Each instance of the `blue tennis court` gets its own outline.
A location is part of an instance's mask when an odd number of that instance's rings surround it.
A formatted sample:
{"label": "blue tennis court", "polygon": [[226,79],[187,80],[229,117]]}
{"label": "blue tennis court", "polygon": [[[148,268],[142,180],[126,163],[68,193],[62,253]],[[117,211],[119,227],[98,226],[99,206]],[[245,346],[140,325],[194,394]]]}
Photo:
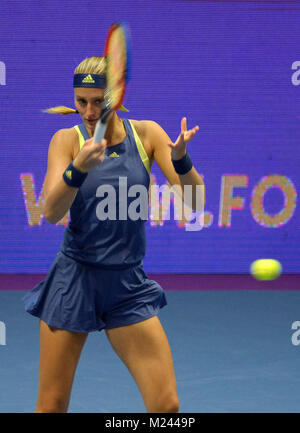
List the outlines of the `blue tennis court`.
{"label": "blue tennis court", "polygon": [[[160,317],[169,339],[173,354],[182,412],[299,412],[299,369],[300,347],[292,344],[292,323],[300,319],[298,291],[242,290],[222,290],[192,291],[167,291],[168,306],[161,311]],[[1,372],[0,393],[0,412],[33,412],[37,394],[39,347],[39,329],[38,320],[25,313],[21,299],[25,292],[1,290],[0,295],[0,320],[6,324],[6,345],[0,345]],[[69,412],[146,412],[138,390],[131,376],[111,348],[104,333],[95,332],[90,334],[82,353],[74,383]]]}

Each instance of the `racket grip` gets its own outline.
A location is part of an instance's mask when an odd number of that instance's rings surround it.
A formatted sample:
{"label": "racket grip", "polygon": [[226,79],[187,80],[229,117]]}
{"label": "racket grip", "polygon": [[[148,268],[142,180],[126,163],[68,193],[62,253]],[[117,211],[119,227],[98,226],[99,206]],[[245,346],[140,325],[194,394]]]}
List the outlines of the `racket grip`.
{"label": "racket grip", "polygon": [[103,123],[101,122],[103,121],[99,120],[96,125],[96,126],[93,138],[93,143],[99,143],[104,137],[106,130],[107,126],[107,122]]}

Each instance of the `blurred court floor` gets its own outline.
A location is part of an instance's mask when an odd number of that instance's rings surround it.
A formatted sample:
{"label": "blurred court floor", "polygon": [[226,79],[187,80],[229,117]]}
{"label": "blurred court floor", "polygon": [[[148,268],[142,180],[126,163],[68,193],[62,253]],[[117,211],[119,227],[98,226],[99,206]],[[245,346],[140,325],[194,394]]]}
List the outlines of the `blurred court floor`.
{"label": "blurred court floor", "polygon": [[[292,344],[292,324],[300,319],[300,292],[296,290],[263,290],[215,290],[167,291],[168,306],[161,311],[160,318],[169,339],[173,355],[178,385],[181,412],[300,412],[300,345]],[[25,312],[21,299],[26,291],[15,291],[0,290],[0,320],[6,326],[5,345],[0,345],[0,412],[33,412],[36,400],[38,379],[39,340],[39,321]],[[94,332],[89,335],[80,360],[75,378],[69,412],[145,412],[144,406],[138,390],[131,376],[110,347],[104,332]]]}

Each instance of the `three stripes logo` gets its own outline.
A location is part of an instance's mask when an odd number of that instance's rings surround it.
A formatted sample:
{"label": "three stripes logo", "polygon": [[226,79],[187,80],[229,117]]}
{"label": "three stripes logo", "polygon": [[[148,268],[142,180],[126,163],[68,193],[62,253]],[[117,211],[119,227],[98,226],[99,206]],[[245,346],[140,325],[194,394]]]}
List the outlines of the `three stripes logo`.
{"label": "three stripes logo", "polygon": [[95,83],[95,82],[91,75],[89,73],[82,81],[82,83]]}
{"label": "three stripes logo", "polygon": [[108,156],[111,158],[116,158],[120,156],[115,152],[114,152]]}

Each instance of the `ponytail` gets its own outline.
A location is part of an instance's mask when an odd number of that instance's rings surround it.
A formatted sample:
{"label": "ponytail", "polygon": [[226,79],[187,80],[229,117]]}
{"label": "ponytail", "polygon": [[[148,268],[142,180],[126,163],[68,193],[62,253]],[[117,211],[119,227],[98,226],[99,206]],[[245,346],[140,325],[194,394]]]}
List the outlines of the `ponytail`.
{"label": "ponytail", "polygon": [[46,109],[42,110],[42,112],[52,114],[59,114],[63,115],[79,113],[78,110],[66,107],[67,106],[55,106],[57,107],[53,107]]}

